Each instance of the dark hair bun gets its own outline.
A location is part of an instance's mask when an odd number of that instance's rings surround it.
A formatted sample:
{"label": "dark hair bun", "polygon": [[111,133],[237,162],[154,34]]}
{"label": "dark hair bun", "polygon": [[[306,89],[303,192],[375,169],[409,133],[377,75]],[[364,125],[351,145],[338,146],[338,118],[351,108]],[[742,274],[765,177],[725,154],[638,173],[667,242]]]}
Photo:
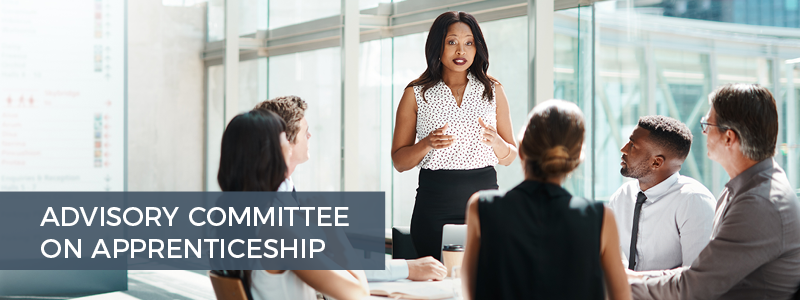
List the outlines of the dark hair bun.
{"label": "dark hair bun", "polygon": [[519,149],[521,154],[525,159],[525,166],[526,174],[541,179],[554,178],[566,175],[575,169],[580,163],[585,130],[583,115],[579,108],[575,104],[561,100],[548,100],[536,106],[529,115],[529,119]]}
{"label": "dark hair bun", "polygon": [[577,166],[578,159],[572,159],[569,154],[568,149],[563,146],[559,145],[546,150],[543,154],[541,160],[541,169],[547,177],[554,176],[570,172]]}

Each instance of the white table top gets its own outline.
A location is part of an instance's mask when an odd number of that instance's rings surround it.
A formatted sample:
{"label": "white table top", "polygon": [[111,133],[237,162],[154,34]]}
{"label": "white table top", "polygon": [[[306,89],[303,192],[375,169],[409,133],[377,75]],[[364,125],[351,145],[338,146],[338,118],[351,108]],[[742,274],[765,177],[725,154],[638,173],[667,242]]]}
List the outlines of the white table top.
{"label": "white table top", "polygon": [[[389,282],[369,282],[370,290],[377,289],[390,289],[412,294],[421,288],[437,288],[448,291],[452,291],[455,283],[450,277],[442,281],[416,281],[404,280]],[[381,300],[392,299],[391,298],[376,296],[370,296],[364,299],[376,300],[383,299]],[[444,299],[448,300],[458,300],[452,297]]]}

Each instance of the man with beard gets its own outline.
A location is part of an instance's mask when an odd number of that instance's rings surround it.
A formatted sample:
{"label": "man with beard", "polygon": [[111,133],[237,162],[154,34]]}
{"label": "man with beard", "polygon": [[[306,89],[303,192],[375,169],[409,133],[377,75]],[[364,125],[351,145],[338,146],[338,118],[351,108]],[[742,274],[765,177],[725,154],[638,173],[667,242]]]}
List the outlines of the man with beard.
{"label": "man with beard", "polygon": [[779,130],[779,116],[775,99],[768,89],[759,84],[725,84],[709,95],[710,110],[700,123],[707,140],[708,157],[721,165],[731,179],[726,184],[718,199],[711,240],[691,266],[667,270],[640,272],[628,272],[634,299],[800,299],[800,217],[800,203],[784,171],[774,159]]}
{"label": "man with beard", "polygon": [[678,173],[690,150],[693,135],[686,125],[675,119],[662,116],[646,116],[640,118],[627,143],[620,151],[622,152],[620,173],[624,176],[635,179],[624,184],[611,196],[609,206],[617,218],[621,251],[627,258],[626,262],[629,269],[637,271],[667,269],[690,265],[709,241],[714,217],[714,198],[707,188],[696,180]]}

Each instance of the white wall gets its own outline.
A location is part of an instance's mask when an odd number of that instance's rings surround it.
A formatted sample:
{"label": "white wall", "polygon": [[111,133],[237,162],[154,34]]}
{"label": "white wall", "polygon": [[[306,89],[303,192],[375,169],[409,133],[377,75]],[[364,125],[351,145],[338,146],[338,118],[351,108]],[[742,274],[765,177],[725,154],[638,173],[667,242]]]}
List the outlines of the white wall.
{"label": "white wall", "polygon": [[203,191],[204,118],[203,63],[201,58],[205,37],[205,6],[177,7],[164,7],[161,0],[128,0],[128,191]]}

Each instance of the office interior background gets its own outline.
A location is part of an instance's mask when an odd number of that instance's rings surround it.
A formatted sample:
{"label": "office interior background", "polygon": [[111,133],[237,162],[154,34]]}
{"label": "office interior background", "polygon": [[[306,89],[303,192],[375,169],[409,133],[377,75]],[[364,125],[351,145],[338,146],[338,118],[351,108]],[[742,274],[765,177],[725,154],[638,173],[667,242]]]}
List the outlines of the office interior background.
{"label": "office interior background", "polygon": [[[530,109],[539,101],[555,98],[576,102],[583,110],[588,123],[584,162],[564,185],[573,194],[605,201],[625,180],[619,173],[620,150],[640,116],[658,114],[677,118],[691,127],[695,142],[681,172],[698,180],[718,195],[728,178],[722,167],[706,158],[705,138],[698,123],[708,110],[707,94],[719,85],[733,82],[756,83],[769,87],[778,103],[780,131],[775,159],[787,172],[793,187],[800,187],[800,5],[799,0],[550,0],[291,0],[195,0],[65,1],[57,7],[38,7],[26,1],[0,1],[2,54],[0,100],[9,99],[0,117],[8,126],[3,128],[1,190],[215,191],[221,137],[228,119],[264,100],[283,95],[297,95],[309,102],[310,160],[299,166],[292,177],[299,191],[386,191],[386,228],[409,224],[414,201],[418,170],[399,173],[393,169],[390,154],[395,111],[404,87],[425,70],[424,47],[427,31],[434,18],[446,10],[471,12],[480,22],[490,53],[489,73],[503,84],[509,100],[515,133],[521,128]],[[69,136],[47,137],[39,160],[32,150],[22,150],[13,135],[18,96],[28,100],[25,90],[11,86],[22,60],[39,56],[15,54],[20,43],[49,57],[68,57],[58,48],[84,46],[97,52],[97,41],[49,44],[41,32],[12,29],[27,26],[18,13],[47,12],[55,20],[71,18],[67,11],[80,1],[103,9],[100,36],[109,35],[125,49],[103,48],[101,72],[123,92],[111,94],[105,107],[116,110],[93,115],[120,132],[101,141],[94,158],[82,156],[66,165],[64,157],[49,153],[68,153]],[[52,178],[59,184],[41,185],[13,175],[55,166],[76,171],[84,161],[92,171],[79,180],[64,172]],[[511,166],[497,166],[500,189],[509,189],[524,179],[518,158]],[[67,126],[71,110],[57,109],[40,116],[56,118],[51,127]],[[49,59],[40,63],[46,68],[71,69],[70,60]],[[62,95],[52,91],[44,97]],[[21,166],[19,155],[28,160]]]}
{"label": "office interior background", "polygon": [[[298,168],[293,177],[299,190],[345,190],[386,191],[386,227],[409,224],[415,196],[418,170],[399,173],[392,168],[390,153],[395,111],[403,89],[425,69],[424,46],[430,23],[443,10],[469,11],[479,20],[490,52],[489,73],[503,84],[509,100],[515,133],[523,126],[528,112],[539,101],[555,98],[573,101],[583,109],[588,123],[584,163],[568,180],[565,188],[577,195],[605,201],[625,180],[619,173],[620,150],[640,116],[657,114],[673,117],[687,124],[694,135],[692,150],[681,172],[702,182],[714,193],[719,193],[729,178],[721,167],[707,158],[705,140],[698,123],[708,110],[707,96],[716,86],[734,82],[757,83],[770,88],[778,104],[781,124],[776,159],[787,172],[794,187],[800,187],[800,151],[798,147],[800,108],[800,0],[608,1],[536,1],[502,0],[489,1],[411,0],[390,2],[373,0],[347,1],[272,1],[242,0],[232,10],[230,1],[209,1],[208,6],[206,42],[203,53],[206,95],[205,189],[214,191],[220,137],[231,108],[237,112],[252,108],[258,101],[292,93],[309,101],[308,119],[311,133],[311,160]],[[511,166],[497,166],[500,189],[510,189],[524,179],[518,158]],[[239,61],[235,71],[226,70],[225,50],[238,46]],[[340,37],[355,25],[361,36],[357,44]],[[225,17],[236,16],[238,31],[226,31]],[[358,15],[359,25],[347,23],[348,15]],[[239,43],[231,43],[225,38],[235,34]],[[232,105],[229,99],[231,88],[237,96]]]}

